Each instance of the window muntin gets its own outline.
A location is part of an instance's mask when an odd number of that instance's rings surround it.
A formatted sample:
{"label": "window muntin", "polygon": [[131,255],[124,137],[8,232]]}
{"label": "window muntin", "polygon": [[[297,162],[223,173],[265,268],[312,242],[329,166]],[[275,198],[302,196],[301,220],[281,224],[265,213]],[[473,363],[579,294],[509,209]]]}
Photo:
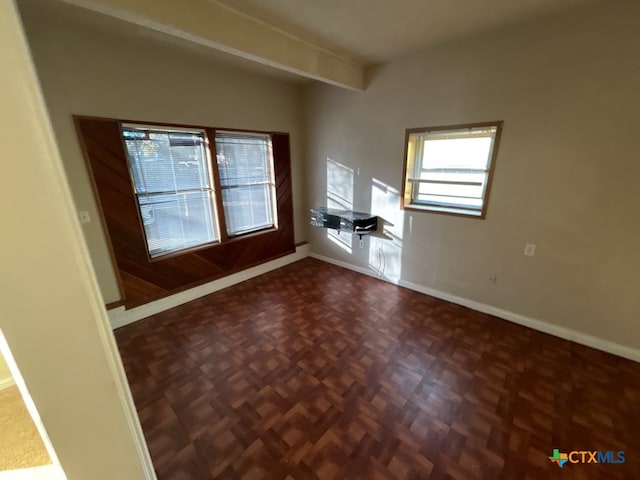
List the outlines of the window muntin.
{"label": "window muntin", "polygon": [[216,131],[216,155],[228,237],[232,237],[274,227],[275,184],[273,170],[273,156],[270,135],[225,131]]}
{"label": "window muntin", "polygon": [[455,127],[439,127],[407,130],[406,159],[406,175],[404,185],[404,207],[437,212],[459,214],[480,217],[485,215],[493,163],[496,155],[502,122],[495,122],[488,124],[478,124]]}
{"label": "window muntin", "polygon": [[213,186],[206,147],[206,138],[204,130],[172,129],[130,124],[123,124],[122,131],[128,161],[150,257],[155,258],[178,251],[216,242],[218,238]]}

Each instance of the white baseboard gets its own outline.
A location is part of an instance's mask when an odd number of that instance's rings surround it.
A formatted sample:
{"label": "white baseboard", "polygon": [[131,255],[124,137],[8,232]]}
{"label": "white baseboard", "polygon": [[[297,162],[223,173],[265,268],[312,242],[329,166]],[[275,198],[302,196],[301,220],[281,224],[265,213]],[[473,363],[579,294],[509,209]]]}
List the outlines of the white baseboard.
{"label": "white baseboard", "polygon": [[11,470],[6,470],[0,471],[0,480],[67,480],[61,468],[55,465],[44,465],[46,466],[41,466]]}
{"label": "white baseboard", "polygon": [[4,378],[0,379],[0,390],[2,390],[10,387],[15,385],[15,381],[14,381],[13,377],[6,377],[8,378]]}
{"label": "white baseboard", "polygon": [[296,247],[296,252],[268,262],[213,281],[132,309],[127,309],[120,307],[108,311],[109,320],[113,329],[126,325],[185,303],[255,277],[305,258],[309,255],[309,244]]}
{"label": "white baseboard", "polygon": [[374,271],[345,262],[311,252],[310,257],[394,284],[437,298],[473,309],[518,324],[561,338],[568,340],[609,353],[635,361],[640,362],[640,350],[596,337],[578,331],[526,316],[486,304],[461,297],[403,280],[395,281],[376,275]]}
{"label": "white baseboard", "polygon": [[[310,253],[309,244],[296,247],[297,252],[208,283],[132,309],[126,310],[122,307],[111,310],[108,313],[112,328],[117,328],[169,309],[284,266],[309,256],[316,259],[425,294],[495,316],[499,318],[568,340],[628,359],[640,362],[640,350],[547,322],[472,300],[403,280],[395,281],[376,275],[374,271],[315,253]],[[7,388],[10,384],[4,386],[0,379],[0,389]]]}

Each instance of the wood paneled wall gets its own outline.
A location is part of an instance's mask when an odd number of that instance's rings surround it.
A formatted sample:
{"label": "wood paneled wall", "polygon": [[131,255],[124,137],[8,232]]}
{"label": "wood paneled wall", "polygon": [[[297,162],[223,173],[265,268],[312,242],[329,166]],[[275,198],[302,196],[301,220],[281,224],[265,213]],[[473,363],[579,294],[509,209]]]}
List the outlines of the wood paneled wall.
{"label": "wood paneled wall", "polygon": [[[271,132],[274,156],[278,225],[277,229],[249,235],[194,251],[149,261],[137,205],[127,163],[124,145],[121,137],[119,120],[76,116],[74,119],[102,216],[103,227],[106,232],[125,307],[133,307],[201,284],[295,251],[289,141],[288,134]],[[152,122],[136,121],[132,123],[150,124]]]}

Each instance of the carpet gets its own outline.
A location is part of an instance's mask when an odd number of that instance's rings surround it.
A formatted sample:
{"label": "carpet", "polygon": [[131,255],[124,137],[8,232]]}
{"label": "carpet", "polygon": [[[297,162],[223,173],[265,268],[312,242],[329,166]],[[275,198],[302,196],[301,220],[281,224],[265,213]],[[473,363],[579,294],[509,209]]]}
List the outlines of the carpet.
{"label": "carpet", "polygon": [[0,390],[0,470],[9,470],[51,464],[51,460],[33,421],[16,386]]}

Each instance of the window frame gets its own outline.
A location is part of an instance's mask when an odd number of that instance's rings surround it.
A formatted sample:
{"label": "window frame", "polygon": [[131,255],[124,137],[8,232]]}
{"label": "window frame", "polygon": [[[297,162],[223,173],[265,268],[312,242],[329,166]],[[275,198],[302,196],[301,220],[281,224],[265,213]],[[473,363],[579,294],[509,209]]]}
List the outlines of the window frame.
{"label": "window frame", "polygon": [[[503,121],[484,122],[427,127],[409,128],[405,130],[403,166],[401,205],[403,210],[449,215],[480,219],[486,218],[494,171],[497,158],[503,125]],[[411,176],[417,162],[416,153],[410,151],[410,139],[412,135],[445,132],[452,132],[479,129],[484,128],[496,128],[489,157],[489,163],[486,173],[486,180],[482,197],[482,207],[478,210],[463,206],[449,206],[426,202],[422,203],[413,202],[414,194],[414,184]]]}
{"label": "window frame", "polygon": [[[272,148],[270,147],[270,174],[272,179],[271,190],[272,199],[271,206],[273,225],[268,227],[250,231],[239,235],[229,236],[227,230],[226,215],[224,209],[220,177],[217,160],[216,139],[215,141],[217,131],[241,134],[268,136],[270,146],[272,145],[274,132],[261,131],[246,129],[218,128],[190,125],[143,121],[117,120],[118,126],[129,174],[129,181],[131,185],[133,195],[136,199],[136,210],[137,218],[145,246],[145,250],[148,262],[153,263],[217,246],[222,245],[278,230],[278,206],[276,201],[275,164]],[[140,204],[137,199],[138,195],[135,189],[135,182],[128,157],[128,152],[123,133],[124,127],[147,127],[153,129],[172,131],[203,131],[205,154],[207,158],[209,173],[212,183],[211,187],[212,203],[211,207],[218,236],[217,240],[172,251],[159,255],[152,256],[149,250],[149,243],[143,221]]]}
{"label": "window frame", "polygon": [[227,129],[215,129],[215,133],[220,132],[223,134],[244,134],[248,136],[259,136],[268,137],[267,148],[269,167],[268,181],[258,184],[268,186],[268,194],[271,213],[272,225],[239,233],[230,234],[229,229],[226,223],[227,218],[224,209],[224,198],[223,191],[250,186],[252,184],[223,185],[220,176],[220,170],[218,164],[218,139],[214,136],[214,152],[216,157],[215,180],[216,184],[219,188],[219,196],[221,201],[220,203],[223,209],[223,213],[225,225],[225,238],[229,241],[265,231],[277,229],[278,224],[275,175],[275,161],[273,151],[273,143],[272,134],[242,130],[242,131]]}

